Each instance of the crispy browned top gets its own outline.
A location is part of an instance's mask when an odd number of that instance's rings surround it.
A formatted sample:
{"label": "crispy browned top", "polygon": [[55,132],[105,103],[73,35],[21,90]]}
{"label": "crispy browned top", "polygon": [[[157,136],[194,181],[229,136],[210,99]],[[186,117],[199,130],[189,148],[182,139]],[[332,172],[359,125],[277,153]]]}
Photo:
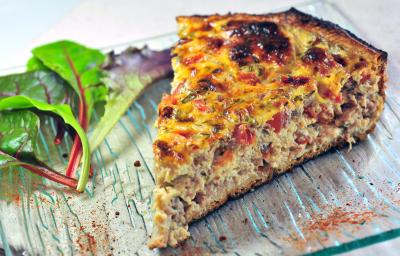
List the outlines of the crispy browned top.
{"label": "crispy browned top", "polygon": [[256,15],[238,14],[203,16],[178,17],[179,33],[180,39],[172,51],[173,57],[174,78],[171,94],[164,96],[159,106],[159,118],[157,122],[159,133],[154,145],[155,159],[167,165],[180,165],[193,161],[192,156],[195,152],[208,149],[218,140],[233,140],[242,145],[254,143],[254,128],[268,127],[279,133],[281,119],[287,109],[294,108],[302,104],[305,97],[313,93],[320,103],[341,104],[341,88],[354,70],[358,70],[361,74],[376,62],[385,58],[385,54],[356,38],[350,33],[330,23],[326,23],[294,10],[282,13],[267,15]]}

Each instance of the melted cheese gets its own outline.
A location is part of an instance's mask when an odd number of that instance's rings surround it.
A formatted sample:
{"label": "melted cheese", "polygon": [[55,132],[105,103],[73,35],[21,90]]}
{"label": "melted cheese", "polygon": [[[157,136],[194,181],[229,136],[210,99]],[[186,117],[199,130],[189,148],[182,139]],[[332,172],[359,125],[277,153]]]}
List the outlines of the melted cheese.
{"label": "melted cheese", "polygon": [[[159,131],[155,147],[156,158],[169,164],[190,162],[190,152],[209,148],[216,141],[223,139],[230,139],[237,124],[245,124],[253,128],[264,127],[277,113],[298,107],[307,95],[314,94],[321,103],[340,104],[340,91],[350,72],[334,59],[339,56],[348,62],[352,61],[349,52],[336,45],[330,45],[324,38],[320,38],[308,31],[284,25],[278,25],[276,30],[274,23],[268,22],[234,20],[236,16],[220,16],[216,18],[179,19],[179,35],[181,39],[172,50],[174,57],[172,61],[174,72],[171,95],[165,96],[159,106],[160,117],[157,123]],[[167,147],[157,147],[159,141],[165,142]],[[164,111],[167,106],[169,112]]]}

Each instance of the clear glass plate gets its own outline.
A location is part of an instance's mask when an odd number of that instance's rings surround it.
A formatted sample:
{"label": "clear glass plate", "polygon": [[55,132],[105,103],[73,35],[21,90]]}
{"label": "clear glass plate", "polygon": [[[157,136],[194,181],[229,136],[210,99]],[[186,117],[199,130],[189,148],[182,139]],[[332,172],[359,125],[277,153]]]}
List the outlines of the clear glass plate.
{"label": "clear glass plate", "polygon": [[[0,172],[0,244],[6,254],[25,252],[29,254],[59,254],[72,255],[79,254],[166,255],[195,254],[273,255],[326,254],[342,252],[400,236],[400,135],[400,117],[399,90],[389,82],[385,108],[383,115],[374,132],[364,141],[353,146],[351,152],[346,148],[333,150],[298,167],[294,171],[281,176],[240,198],[230,201],[219,209],[190,226],[191,237],[181,248],[150,251],[145,245],[152,228],[150,206],[154,179],[152,174],[153,160],[151,144],[156,132],[153,126],[156,116],[156,107],[163,92],[169,91],[169,80],[163,80],[148,88],[132,106],[93,156],[95,175],[84,194],[78,194],[39,178],[21,169]],[[59,147],[51,143],[54,133],[54,124],[46,120],[50,125],[40,133],[40,150],[52,166],[58,166],[61,171],[66,161],[62,154],[68,153],[71,141],[67,140]],[[334,22],[354,31],[351,25],[333,5],[320,1],[312,1],[296,7],[301,10]],[[171,46],[177,39],[174,33],[162,36],[107,48],[118,51],[130,46],[148,45],[152,48],[161,49]],[[141,162],[140,168],[133,165],[137,159]],[[16,71],[10,69],[1,73]]]}

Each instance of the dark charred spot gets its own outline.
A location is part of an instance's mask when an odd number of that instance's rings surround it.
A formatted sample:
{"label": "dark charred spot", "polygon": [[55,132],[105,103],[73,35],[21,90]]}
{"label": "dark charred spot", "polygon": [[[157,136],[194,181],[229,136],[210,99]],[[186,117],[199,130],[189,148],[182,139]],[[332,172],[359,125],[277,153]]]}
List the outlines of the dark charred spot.
{"label": "dark charred spot", "polygon": [[158,149],[160,150],[161,154],[166,155],[172,155],[172,151],[170,147],[167,142],[163,141],[157,141],[155,144]]}
{"label": "dark charred spot", "polygon": [[351,102],[348,102],[341,105],[341,107],[342,110],[345,110],[353,108],[353,107],[356,105]]}
{"label": "dark charred spot", "polygon": [[349,78],[343,86],[342,91],[348,91],[346,92],[354,91],[355,87],[356,89],[357,83],[353,78]]}
{"label": "dark charred spot", "polygon": [[218,74],[222,72],[223,70],[220,68],[216,68],[218,69],[214,69],[212,72],[212,74]]}
{"label": "dark charred spot", "polygon": [[347,63],[345,59],[341,56],[338,54],[334,54],[332,55],[335,61],[343,67],[346,67]]}
{"label": "dark charred spot", "polygon": [[231,60],[238,62],[239,65],[245,65],[249,63],[256,63],[262,61],[274,61],[278,63],[282,63],[287,55],[288,53],[290,44],[288,38],[278,35],[273,37],[267,38],[263,37],[257,38],[249,38],[246,42],[237,44],[233,46],[230,52],[230,56]]}
{"label": "dark charred spot", "polygon": [[265,51],[265,53],[269,54],[272,53],[279,54],[283,52],[289,48],[289,42],[287,38],[282,36],[277,36],[260,42],[256,45],[258,46]]}
{"label": "dark charred spot", "polygon": [[210,79],[206,79],[206,78],[198,81],[197,84],[199,88],[200,91],[198,92],[212,91],[216,91],[217,88],[216,85],[213,84]]}
{"label": "dark charred spot", "polygon": [[311,45],[314,46],[322,42],[321,38],[320,37],[316,37],[314,41],[313,41]]}
{"label": "dark charred spot", "polygon": [[290,84],[296,86],[300,86],[305,84],[309,82],[309,78],[300,76],[298,77],[288,76],[290,77],[284,77],[282,78],[282,82],[286,84]]}
{"label": "dark charred spot", "polygon": [[214,159],[215,157],[219,157],[223,155],[224,155],[225,151],[229,149],[225,146],[221,146],[217,148],[214,153]]}
{"label": "dark charred spot", "polygon": [[134,163],[135,168],[136,167],[140,167],[141,166],[141,162],[138,160],[137,159]]}
{"label": "dark charred spot", "polygon": [[177,116],[176,119],[177,121],[182,122],[193,122],[194,120],[194,118],[192,117],[187,117]]}
{"label": "dark charred spot", "polygon": [[206,23],[202,23],[204,24],[202,25],[200,30],[204,31],[208,31],[212,30],[212,26],[211,25],[209,22],[204,22]]}
{"label": "dark charred spot", "polygon": [[262,144],[261,147],[261,153],[263,154],[268,153],[271,149],[271,143],[267,144]]}
{"label": "dark charred spot", "polygon": [[223,45],[224,44],[224,40],[220,38],[208,38],[207,40],[207,44],[210,49],[215,51],[220,49]]}
{"label": "dark charred spot", "polygon": [[162,156],[166,156],[173,157],[177,159],[183,159],[183,155],[179,153],[178,153],[171,149],[170,145],[167,142],[159,140],[155,142],[155,146],[159,149],[161,157]]}
{"label": "dark charred spot", "polygon": [[231,36],[234,36],[234,43],[230,52],[230,58],[235,61],[240,65],[262,61],[274,61],[281,64],[287,55],[290,45],[289,39],[282,34],[276,24],[271,22],[256,22],[232,21],[227,24],[228,29],[232,30]]}
{"label": "dark charred spot", "polygon": [[251,50],[250,45],[246,43],[241,43],[243,44],[238,44],[232,47],[232,48],[230,51],[230,56],[231,60],[238,62],[241,66],[242,65],[246,63],[246,59],[251,56],[252,51]]}
{"label": "dark charred spot", "polygon": [[300,22],[303,24],[307,24],[311,22],[312,19],[311,16],[301,16],[300,18]]}
{"label": "dark charred spot", "polygon": [[334,61],[333,57],[329,56],[325,50],[321,48],[317,47],[312,47],[303,55],[302,59],[304,63],[312,66],[315,73],[319,72],[320,74],[325,75],[329,74],[330,70],[338,64]]}
{"label": "dark charred spot", "polygon": [[230,28],[234,28],[233,29],[231,36],[238,36],[238,37],[251,35],[260,36],[271,36],[278,34],[278,27],[275,23],[269,22],[250,22],[250,23],[243,21],[231,21],[226,25]]}
{"label": "dark charred spot", "polygon": [[216,124],[214,125],[213,126],[212,130],[215,134],[216,133],[224,129],[224,124]]}
{"label": "dark charred spot", "polygon": [[302,58],[303,61],[307,63],[316,63],[323,62],[327,59],[327,55],[324,49],[318,47],[315,47],[311,48],[306,52]]}
{"label": "dark charred spot", "polygon": [[171,118],[173,114],[174,109],[170,106],[167,106],[165,107],[161,110],[159,115],[161,116],[159,117],[166,118]]}

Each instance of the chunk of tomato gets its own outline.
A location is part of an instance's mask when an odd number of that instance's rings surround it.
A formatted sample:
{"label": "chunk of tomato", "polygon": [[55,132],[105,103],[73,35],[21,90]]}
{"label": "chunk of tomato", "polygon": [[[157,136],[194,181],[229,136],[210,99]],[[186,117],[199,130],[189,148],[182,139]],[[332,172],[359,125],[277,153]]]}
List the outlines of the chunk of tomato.
{"label": "chunk of tomato", "polygon": [[236,125],[233,134],[233,136],[235,140],[238,144],[245,145],[250,145],[254,143],[255,141],[255,136],[254,132],[250,130],[248,126],[244,124],[239,124],[241,125]]}
{"label": "chunk of tomato", "polygon": [[280,112],[279,112],[274,115],[273,116],[271,120],[267,121],[267,125],[272,128],[275,133],[279,133],[284,126],[286,125],[287,121],[288,118],[286,113],[282,111]]}

